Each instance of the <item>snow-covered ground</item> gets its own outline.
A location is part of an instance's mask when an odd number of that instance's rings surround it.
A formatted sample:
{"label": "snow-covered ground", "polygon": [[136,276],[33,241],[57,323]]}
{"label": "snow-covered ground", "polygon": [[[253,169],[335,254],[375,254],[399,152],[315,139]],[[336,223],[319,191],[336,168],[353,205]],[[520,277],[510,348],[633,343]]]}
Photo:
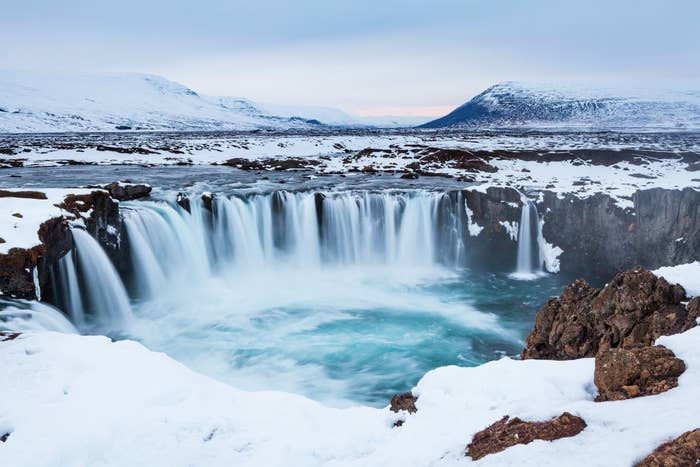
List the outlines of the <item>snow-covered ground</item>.
{"label": "snow-covered ground", "polygon": [[[422,157],[424,148],[460,149],[470,151],[530,151],[544,155],[551,152],[594,150],[636,151],[647,156],[643,164],[630,160],[611,165],[599,165],[581,161],[562,161],[542,162],[512,158],[495,158],[487,161],[499,170],[495,172],[473,172],[450,167],[450,163],[435,163],[423,168],[433,173],[457,177],[468,176],[484,188],[491,186],[512,186],[527,189],[543,189],[585,197],[601,192],[609,193],[621,207],[631,207],[630,196],[639,189],[659,188],[674,189],[693,187],[700,189],[700,176],[697,171],[686,170],[690,160],[700,161],[700,143],[694,138],[675,140],[639,135],[629,141],[624,137],[544,134],[535,136],[507,134],[467,135],[449,135],[413,133],[403,134],[383,132],[374,134],[337,133],[309,135],[304,134],[204,136],[151,137],[94,141],[69,140],[68,148],[63,140],[36,142],[30,139],[16,141],[15,155],[4,157],[6,165],[14,162],[26,166],[49,166],[70,163],[161,165],[188,164],[221,164],[232,159],[255,161],[268,159],[281,160],[293,158],[309,161],[309,169],[321,174],[365,170],[368,166],[379,172],[406,171],[408,166]],[[678,153],[678,159],[655,158],[655,151],[671,154]],[[106,150],[104,146],[142,150],[129,153]],[[375,152],[356,153],[368,148],[380,149]],[[680,155],[687,155],[683,162]]]}
{"label": "snow-covered ground", "polygon": [[[5,241],[0,243],[0,254],[7,254],[11,248],[31,248],[41,243],[38,234],[40,225],[50,219],[64,215],[72,218],[72,214],[58,207],[69,194],[81,195],[96,191],[92,189],[62,189],[53,188],[37,190],[46,195],[46,199],[41,199],[10,197],[0,197],[0,237]],[[24,191],[20,189],[10,189],[11,192]]]}
{"label": "snow-covered ground", "polygon": [[[164,355],[152,352],[132,341],[111,342],[108,338],[51,333],[28,333],[0,345],[0,365],[4,370],[0,385],[0,433],[11,433],[5,443],[0,443],[0,458],[5,466],[121,466],[125,465],[174,466],[289,466],[458,466],[472,462],[463,453],[473,434],[507,414],[529,420],[545,420],[567,411],[583,417],[588,426],[580,435],[551,442],[540,441],[513,447],[478,461],[482,465],[621,466],[632,465],[663,442],[698,426],[700,407],[696,402],[700,378],[700,327],[683,334],[660,339],[660,343],[672,349],[688,366],[677,387],[663,394],[624,401],[596,403],[592,359],[561,362],[504,359],[473,368],[443,367],[426,374],[412,392],[419,396],[415,415],[395,414],[386,409],[359,407],[338,410],[292,394],[269,392],[244,392],[197,374]],[[398,418],[407,420],[401,428],[392,427]]]}

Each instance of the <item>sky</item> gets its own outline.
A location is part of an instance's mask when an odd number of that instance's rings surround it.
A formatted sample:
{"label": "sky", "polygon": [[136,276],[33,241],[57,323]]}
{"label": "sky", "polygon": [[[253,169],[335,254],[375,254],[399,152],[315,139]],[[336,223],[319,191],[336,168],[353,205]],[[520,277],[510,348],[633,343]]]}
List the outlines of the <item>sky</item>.
{"label": "sky", "polygon": [[508,80],[585,80],[664,82],[695,82],[700,80],[700,35],[697,30],[700,13],[699,0],[598,0],[576,1],[548,0],[215,0],[184,1],[166,0],[0,0],[0,68],[30,70],[129,71],[159,74],[205,94],[244,97],[263,103],[336,107],[358,115],[440,116],[474,96],[491,84]]}

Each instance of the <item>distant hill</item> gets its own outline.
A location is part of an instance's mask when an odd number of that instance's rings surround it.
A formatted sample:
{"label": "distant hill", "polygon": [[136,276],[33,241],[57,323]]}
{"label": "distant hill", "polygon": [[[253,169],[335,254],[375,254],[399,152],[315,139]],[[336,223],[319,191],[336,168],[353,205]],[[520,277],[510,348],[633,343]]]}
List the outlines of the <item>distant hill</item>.
{"label": "distant hill", "polygon": [[445,116],[422,125],[423,128],[468,128],[472,127],[487,128],[510,128],[517,127],[540,128],[563,128],[597,130],[643,129],[673,130],[678,129],[700,129],[700,90],[664,90],[612,85],[607,86],[573,83],[536,83],[504,82],[492,86],[466,103]]}
{"label": "distant hill", "polygon": [[121,130],[142,131],[199,131],[277,129],[307,129],[334,126],[354,127],[415,125],[426,120],[395,120],[390,117],[373,119],[352,116],[340,110],[328,108],[262,105],[243,98],[205,96],[181,84],[156,75],[132,73],[99,73],[0,71],[0,133],[115,131]]}

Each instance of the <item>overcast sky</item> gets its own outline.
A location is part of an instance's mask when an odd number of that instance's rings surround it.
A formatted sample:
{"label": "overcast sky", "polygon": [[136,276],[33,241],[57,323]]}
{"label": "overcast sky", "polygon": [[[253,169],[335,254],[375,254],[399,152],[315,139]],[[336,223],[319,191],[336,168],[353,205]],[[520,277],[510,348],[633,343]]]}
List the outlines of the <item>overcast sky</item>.
{"label": "overcast sky", "polygon": [[269,103],[331,106],[364,115],[440,115],[473,96],[492,83],[505,80],[575,80],[697,81],[700,77],[700,0],[595,0],[577,1],[547,0],[204,0],[181,2],[173,0],[0,0],[0,67],[14,69],[106,71],[134,71],[160,74],[206,94],[238,96]]}

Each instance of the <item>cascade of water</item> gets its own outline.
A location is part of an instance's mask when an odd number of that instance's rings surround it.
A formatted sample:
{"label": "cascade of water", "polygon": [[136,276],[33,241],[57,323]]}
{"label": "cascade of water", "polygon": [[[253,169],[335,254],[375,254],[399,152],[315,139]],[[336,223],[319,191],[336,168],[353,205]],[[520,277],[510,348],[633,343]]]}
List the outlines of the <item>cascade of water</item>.
{"label": "cascade of water", "polygon": [[82,229],[74,228],[72,232],[77,260],[77,267],[80,272],[81,294],[85,308],[85,314],[93,316],[97,323],[111,327],[120,327],[129,323],[132,317],[130,303],[124,286],[116,270],[97,241]]}
{"label": "cascade of water", "polygon": [[85,325],[85,311],[81,295],[80,286],[74,260],[73,252],[69,252],[68,254],[59,260],[59,274],[61,282],[64,286],[63,302],[62,305],[71,318],[73,323],[79,327]]}
{"label": "cascade of water", "polygon": [[43,303],[32,301],[0,299],[0,331],[20,332],[39,331],[51,331],[67,333],[79,333],[76,329],[58,309]]}
{"label": "cascade of water", "polygon": [[[306,192],[298,193],[280,191],[272,194],[244,197],[215,197],[208,222],[200,199],[191,200],[191,214],[182,209],[155,202],[125,204],[125,219],[131,250],[136,282],[141,283],[141,293],[148,295],[164,287],[164,282],[173,278],[174,271],[186,270],[189,279],[193,269],[205,270],[203,274],[232,267],[246,270],[274,267],[282,262],[304,268],[317,268],[325,264],[364,265],[377,264],[411,266],[429,266],[439,262],[455,264],[464,247],[461,243],[464,236],[463,220],[462,203],[447,195],[428,192],[400,193],[379,193],[357,192],[319,194]],[[438,224],[438,214],[448,216],[450,224],[446,235]],[[440,244],[446,242],[458,244],[447,248]]]}
{"label": "cascade of water", "polygon": [[518,236],[518,246],[516,274],[525,277],[529,275],[533,275],[541,271],[541,267],[540,254],[537,242],[539,234],[539,220],[536,206],[531,201],[524,201],[521,214]]}

